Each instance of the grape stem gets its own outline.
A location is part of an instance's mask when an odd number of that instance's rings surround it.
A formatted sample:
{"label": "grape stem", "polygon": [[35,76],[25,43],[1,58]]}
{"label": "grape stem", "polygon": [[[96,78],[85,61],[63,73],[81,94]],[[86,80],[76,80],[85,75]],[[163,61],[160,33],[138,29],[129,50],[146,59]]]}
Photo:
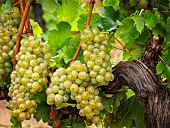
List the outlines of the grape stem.
{"label": "grape stem", "polygon": [[21,36],[22,36],[25,23],[26,19],[27,19],[28,11],[29,11],[32,0],[28,0],[28,2],[27,3],[24,11],[23,14],[20,24],[17,34],[16,45],[16,49],[14,55],[14,61],[13,70],[15,70],[16,62],[17,64],[16,57],[17,53],[18,55],[20,44]]}
{"label": "grape stem", "polygon": [[[85,27],[85,28],[89,28],[90,26],[90,22],[92,15],[93,7],[94,9],[95,0],[91,0],[90,3],[90,7],[88,16],[87,21]],[[80,41],[79,45],[73,58],[70,64],[72,64],[77,58],[80,52],[81,48],[82,41]]]}
{"label": "grape stem", "polygon": [[[29,20],[29,16],[28,15],[25,23],[25,27],[28,38],[30,36],[34,36],[33,35],[32,27]],[[20,7],[20,11],[23,15],[25,7],[26,5],[25,6],[25,1],[23,0],[24,1],[20,0],[19,1]]]}

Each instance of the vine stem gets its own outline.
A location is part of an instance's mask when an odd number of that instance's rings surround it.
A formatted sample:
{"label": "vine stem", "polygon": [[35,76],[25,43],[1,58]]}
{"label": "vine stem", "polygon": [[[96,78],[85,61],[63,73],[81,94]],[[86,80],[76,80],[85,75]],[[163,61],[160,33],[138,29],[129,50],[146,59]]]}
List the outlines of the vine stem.
{"label": "vine stem", "polygon": [[[25,27],[28,38],[30,36],[34,36],[33,35],[32,27],[29,20],[29,16],[27,16],[27,18],[25,22]],[[23,15],[24,11],[26,5],[25,4],[25,0],[19,0],[20,7],[20,11]]]}
{"label": "vine stem", "polygon": [[[90,26],[90,22],[92,15],[93,7],[94,9],[95,0],[91,0],[90,3],[90,7],[88,16],[87,21],[85,27],[85,28],[89,28]],[[80,41],[79,45],[73,58],[70,64],[72,64],[77,58],[80,52],[81,48],[82,41]]]}
{"label": "vine stem", "polygon": [[26,19],[27,19],[28,11],[29,11],[32,0],[28,0],[28,1],[25,8],[22,18],[20,24],[17,34],[16,45],[16,49],[14,55],[14,61],[13,70],[15,70],[16,62],[17,64],[16,55],[18,54],[20,45],[21,36],[22,36],[25,23]]}

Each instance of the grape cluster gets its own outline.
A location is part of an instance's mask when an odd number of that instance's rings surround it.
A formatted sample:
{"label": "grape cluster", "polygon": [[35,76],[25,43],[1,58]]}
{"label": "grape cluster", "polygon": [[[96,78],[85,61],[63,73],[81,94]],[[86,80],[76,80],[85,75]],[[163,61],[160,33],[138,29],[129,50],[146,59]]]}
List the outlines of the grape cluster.
{"label": "grape cluster", "polygon": [[78,60],[77,60],[66,69],[62,68],[57,69],[55,72],[54,72],[52,77],[51,78],[51,82],[49,86],[46,91],[47,95],[47,103],[50,105],[56,104],[54,105],[59,108],[65,106],[63,105],[69,101],[69,99],[74,100],[77,102],[77,106],[76,104],[77,109],[80,109],[79,114],[81,116],[86,116],[87,119],[92,119],[93,121],[93,123],[98,123],[100,120],[99,116],[98,116],[100,112],[103,108],[103,106],[101,102],[101,97],[97,96],[99,95],[99,91],[97,88],[97,86],[95,86],[90,82],[90,78],[88,68],[86,65],[87,64],[83,64]]}
{"label": "grape cluster", "polygon": [[147,7],[148,3],[148,0],[121,0],[120,2],[120,6],[123,11],[124,9],[124,15],[126,16],[128,16],[132,13],[136,11],[134,10],[140,10]]}
{"label": "grape cluster", "polygon": [[84,51],[83,53],[84,57],[84,61],[86,62],[88,68],[91,81],[92,84],[99,86],[104,85],[108,85],[109,81],[112,81],[114,77],[113,78],[112,70],[111,66],[110,57],[107,47],[107,40],[108,38],[106,34],[100,32],[98,28],[93,28],[92,30],[88,29],[85,29],[84,32],[81,37],[83,42],[81,47]]}
{"label": "grape cluster", "polygon": [[48,44],[44,43],[42,43],[40,39],[36,39],[34,36],[30,36],[30,37],[22,39],[19,53],[16,56],[16,60],[18,61],[16,65],[15,70],[12,71],[11,76],[11,85],[9,89],[9,95],[11,98],[10,105],[9,105],[12,111],[12,116],[17,117],[19,121],[23,121],[31,118],[31,114],[32,114],[36,111],[37,104],[35,100],[31,100],[30,97],[31,94],[35,94],[43,90],[43,85],[46,85],[48,81],[47,79],[48,73],[47,69],[49,65],[50,57],[51,57],[49,53],[48,52],[49,48]]}
{"label": "grape cluster", "polygon": [[10,74],[12,71],[12,65],[14,57],[15,43],[17,35],[17,28],[19,24],[21,16],[18,9],[16,8],[14,8],[13,11],[9,11],[5,12],[5,11],[1,14],[0,15],[0,80],[5,76],[10,75]]}
{"label": "grape cluster", "polygon": [[102,98],[99,95],[99,88],[97,87],[104,85],[108,85],[109,81],[112,81],[114,77],[113,77],[109,54],[107,48],[107,38],[108,38],[106,34],[100,32],[97,28],[93,28],[92,30],[89,29],[85,29],[84,32],[81,37],[83,42],[81,46],[84,51],[83,53],[84,57],[84,60],[85,64],[82,63],[78,60],[74,61],[67,69],[61,68],[57,69],[53,74],[51,78],[51,82],[49,86],[46,91],[47,95],[47,103],[52,106],[54,103],[57,108],[61,108],[69,105],[66,103],[72,100],[76,101],[76,106],[78,110],[79,108],[79,115],[85,117],[89,120],[93,120],[91,121],[96,124],[100,122],[100,117],[99,115],[101,110],[103,110]]}

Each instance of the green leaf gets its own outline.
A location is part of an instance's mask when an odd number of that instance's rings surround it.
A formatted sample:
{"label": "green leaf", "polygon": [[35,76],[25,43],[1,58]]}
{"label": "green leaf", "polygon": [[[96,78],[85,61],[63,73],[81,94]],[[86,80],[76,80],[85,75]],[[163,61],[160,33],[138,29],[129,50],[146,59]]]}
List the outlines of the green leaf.
{"label": "green leaf", "polygon": [[132,55],[132,60],[139,60],[141,58],[142,52],[142,46],[137,44],[134,44],[132,50],[130,51]]}
{"label": "green leaf", "polygon": [[38,105],[35,114],[34,112],[34,117],[38,123],[42,118],[43,123],[44,122],[48,122],[49,121],[50,107],[46,102],[43,103]]}
{"label": "green leaf", "polygon": [[170,90],[170,66],[166,65],[165,72],[166,72],[166,76],[168,81],[168,87]]}
{"label": "green leaf", "polygon": [[144,45],[150,36],[150,34],[149,30],[145,27],[141,34],[140,33],[139,39],[138,37],[135,41],[137,44]]}
{"label": "green leaf", "polygon": [[101,7],[101,9],[105,16],[108,17],[114,21],[116,21],[118,19],[119,13],[117,10],[116,12],[112,6],[103,6],[105,7]]}
{"label": "green leaf", "polygon": [[43,9],[47,10],[45,11],[53,12],[58,8],[60,7],[60,3],[59,5],[58,0],[36,0],[36,2],[42,5]]}
{"label": "green leaf", "polygon": [[126,92],[127,96],[127,99],[130,98],[136,94],[130,89],[129,88],[127,94]]}
{"label": "green leaf", "polygon": [[158,62],[158,64],[156,66],[156,71],[159,75],[160,74],[165,70],[165,66],[162,62]]}
{"label": "green leaf", "polygon": [[72,127],[75,128],[85,128],[86,126],[84,122],[84,120],[78,120],[80,121],[76,121],[73,125]]}
{"label": "green leaf", "polygon": [[78,35],[74,35],[72,36],[70,44],[76,48],[79,46],[80,42],[80,40],[81,34],[76,34]]}
{"label": "green leaf", "polygon": [[3,7],[4,10],[11,9],[12,8],[14,3],[15,3],[15,0],[6,0],[6,1]]}
{"label": "green leaf", "polygon": [[36,36],[42,34],[43,34],[42,28],[39,26],[38,22],[33,22],[35,21],[31,20],[30,19],[32,27],[34,36]]}
{"label": "green leaf", "polygon": [[[80,18],[77,23],[78,23],[77,28],[78,26],[79,31],[83,31],[87,20],[88,14],[83,14],[79,16],[81,17]],[[96,23],[99,23],[101,21],[102,17],[97,13],[93,13],[92,18],[91,16],[90,24],[92,25]]]}
{"label": "green leaf", "polygon": [[136,29],[134,25],[134,21],[132,19],[128,18],[127,18],[122,21],[122,25],[117,29],[116,33],[116,37],[122,39],[122,41],[127,42],[131,40],[131,39],[135,39],[139,37],[140,34]]}
{"label": "green leaf", "polygon": [[166,27],[162,24],[164,23],[160,23],[156,24],[156,25],[153,29],[153,34],[157,36],[160,35],[163,37],[165,37],[166,29]]}
{"label": "green leaf", "polygon": [[57,29],[51,30],[53,31],[50,31],[48,39],[48,43],[50,47],[51,51],[50,49],[51,54],[55,55],[55,52],[60,49],[68,42],[71,37],[71,26],[66,22],[59,22],[61,23],[57,24]]}
{"label": "green leaf", "polygon": [[104,6],[113,6],[113,8],[117,11],[119,8],[119,2],[120,4],[119,0],[104,0],[103,3]]}
{"label": "green leaf", "polygon": [[137,31],[141,33],[144,28],[144,20],[142,16],[140,15],[136,15],[131,18],[133,19],[136,26]]}
{"label": "green leaf", "polygon": [[41,103],[46,101],[46,95],[45,91],[41,91],[43,92],[39,92],[35,94],[31,94],[30,98],[34,100],[38,103],[40,104]]}
{"label": "green leaf", "polygon": [[19,120],[15,117],[11,116],[10,119],[10,120],[12,124],[11,128],[22,128],[22,125],[20,121],[17,121]]}
{"label": "green leaf", "polygon": [[64,59],[64,60],[66,64],[72,60],[74,56],[77,49],[76,48],[72,46],[67,46],[69,47],[65,46],[63,47]]}
{"label": "green leaf", "polygon": [[117,29],[117,24],[109,17],[103,16],[103,18],[101,20],[101,24],[104,31],[110,30],[109,31]]}
{"label": "green leaf", "polygon": [[160,22],[160,16],[158,12],[155,12],[155,14],[151,13],[148,9],[144,14],[144,18],[146,26],[151,30],[154,26],[155,27],[156,24]]}
{"label": "green leaf", "polygon": [[74,21],[73,20],[79,15],[80,4],[79,6],[79,1],[75,0],[62,0],[62,7],[61,5],[58,9],[57,7],[56,10],[54,14],[54,15],[57,19],[59,21],[66,21],[70,23]]}
{"label": "green leaf", "polygon": [[168,17],[167,20],[167,25],[166,26],[169,31],[170,29],[170,17]]}
{"label": "green leaf", "polygon": [[146,128],[144,121],[144,117],[143,112],[144,114],[144,109],[143,104],[136,98],[138,97],[133,96],[135,97],[132,97],[128,100],[130,100],[130,104],[129,106],[125,106],[129,108],[127,112],[120,122],[114,127],[117,128],[121,128],[125,127],[129,128],[131,125],[133,120],[135,121],[136,127],[137,128]]}

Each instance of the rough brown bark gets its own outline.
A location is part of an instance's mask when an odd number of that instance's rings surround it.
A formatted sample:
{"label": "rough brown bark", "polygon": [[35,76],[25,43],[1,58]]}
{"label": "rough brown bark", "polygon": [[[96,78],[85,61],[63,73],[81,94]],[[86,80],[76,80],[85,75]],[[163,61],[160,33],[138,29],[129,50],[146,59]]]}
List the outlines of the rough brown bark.
{"label": "rough brown bark", "polygon": [[123,85],[128,85],[135,93],[140,100],[144,103],[145,109],[144,115],[145,117],[145,121],[147,128],[170,128],[170,94],[166,84],[162,84],[157,78],[155,75],[155,70],[158,59],[158,57],[161,51],[161,44],[163,43],[163,39],[160,37],[155,37],[151,36],[146,43],[146,44],[143,49],[142,56],[142,61],[136,61],[138,60],[122,62],[117,65],[113,68],[113,73],[115,77],[114,81],[109,85],[109,89],[114,90],[112,89],[116,86],[120,88]]}

